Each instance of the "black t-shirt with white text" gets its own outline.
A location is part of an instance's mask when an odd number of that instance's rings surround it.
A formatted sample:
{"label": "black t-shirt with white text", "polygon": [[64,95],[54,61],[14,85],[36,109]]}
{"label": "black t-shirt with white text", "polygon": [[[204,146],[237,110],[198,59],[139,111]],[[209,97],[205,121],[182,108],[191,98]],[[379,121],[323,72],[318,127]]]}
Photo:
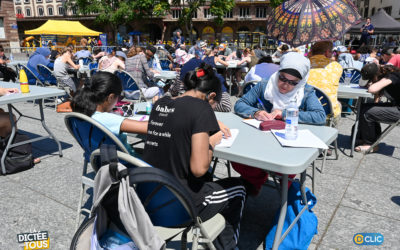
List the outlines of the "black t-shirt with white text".
{"label": "black t-shirt with white text", "polygon": [[173,99],[167,95],[157,101],[154,105],[149,119],[147,137],[144,150],[143,160],[155,167],[162,169],[170,173],[179,179],[183,185],[188,187],[196,200],[204,182],[204,179],[193,176],[190,169],[191,143],[192,135],[197,133],[204,132],[212,135],[219,131],[219,126],[214,113],[211,107],[206,101],[189,96],[185,96]]}

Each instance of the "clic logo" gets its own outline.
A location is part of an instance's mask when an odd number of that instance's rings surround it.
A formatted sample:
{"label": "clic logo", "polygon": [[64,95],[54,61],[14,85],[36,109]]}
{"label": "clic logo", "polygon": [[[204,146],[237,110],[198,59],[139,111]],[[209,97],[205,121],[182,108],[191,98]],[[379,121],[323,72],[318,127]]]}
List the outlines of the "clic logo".
{"label": "clic logo", "polygon": [[353,242],[357,245],[382,245],[384,241],[384,237],[382,234],[378,233],[358,233],[353,236]]}

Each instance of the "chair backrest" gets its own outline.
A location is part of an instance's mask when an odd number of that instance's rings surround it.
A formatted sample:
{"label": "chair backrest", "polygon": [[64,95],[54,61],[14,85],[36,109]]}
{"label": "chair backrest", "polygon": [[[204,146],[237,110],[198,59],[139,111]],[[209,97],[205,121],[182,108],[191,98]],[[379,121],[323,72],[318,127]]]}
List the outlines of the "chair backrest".
{"label": "chair backrest", "polygon": [[98,68],[94,68],[90,70],[90,75],[91,77],[99,71]]}
{"label": "chair backrest", "polygon": [[39,84],[44,85],[42,81],[26,66],[22,64],[17,64],[19,65],[18,68],[20,69],[24,69],[24,70],[26,74],[28,79],[28,83],[32,85],[36,85]]}
{"label": "chair backrest", "polygon": [[326,115],[328,121],[332,118],[334,117],[334,111],[332,103],[328,95],[322,90],[317,87],[313,86],[314,90],[315,88],[315,93],[321,104],[322,105]]}
{"label": "chair backrest", "polygon": [[90,62],[92,63],[88,63],[90,64],[88,65],[90,70],[95,69],[99,68],[98,67],[98,62]]}
{"label": "chair backrest", "polygon": [[160,63],[162,70],[170,70],[169,67],[169,66],[171,62],[168,60],[160,60]]}
{"label": "chair backrest", "polygon": [[40,75],[44,78],[44,83],[48,85],[57,85],[57,80],[53,73],[49,68],[44,65],[40,64],[37,65],[37,70]]}
{"label": "chair backrest", "polygon": [[78,59],[78,61],[79,63],[79,60],[83,60],[83,65],[88,65],[93,61],[92,58],[88,57],[82,57]]}
{"label": "chair backrest", "polygon": [[126,91],[124,90],[134,91],[139,90],[139,88],[138,86],[131,75],[127,72],[123,70],[119,71],[115,71],[115,74],[119,77],[121,81],[123,86],[123,90]]}
{"label": "chair backrest", "polygon": [[[117,151],[117,155],[118,161],[130,169],[139,167],[142,168],[147,168],[150,170],[140,171],[136,171],[130,172],[130,184],[132,185],[136,184],[136,191],[152,221],[153,225],[158,226],[171,227],[191,223],[193,218],[196,218],[196,214],[192,200],[185,187],[180,184],[175,177],[160,169],[154,168],[145,162],[128,154]],[[90,159],[91,165],[96,172],[101,166],[101,153],[100,149],[96,149],[91,155]]]}
{"label": "chair backrest", "polygon": [[187,189],[172,175],[158,168],[136,168],[129,171],[131,185],[136,185],[136,191],[139,197],[142,201],[143,205],[151,220],[154,226],[175,227],[187,226],[191,224],[195,224],[195,218],[198,216],[192,199]]}
{"label": "chair backrest", "polygon": [[348,67],[350,68],[344,68],[341,76],[339,82],[342,83],[344,82],[345,78],[346,72],[350,72],[351,74],[351,78],[350,83],[354,84],[358,84],[360,79],[361,79],[361,71],[359,69],[355,68],[354,68]]}
{"label": "chair backrest", "polygon": [[103,144],[116,145],[118,150],[123,152],[129,154],[128,150],[125,147],[121,141],[110,131],[102,125],[93,119],[83,114],[72,112],[66,115],[64,119],[65,124],[70,133],[76,140],[84,151],[84,156],[86,161],[90,162],[90,156],[94,150],[98,149]]}

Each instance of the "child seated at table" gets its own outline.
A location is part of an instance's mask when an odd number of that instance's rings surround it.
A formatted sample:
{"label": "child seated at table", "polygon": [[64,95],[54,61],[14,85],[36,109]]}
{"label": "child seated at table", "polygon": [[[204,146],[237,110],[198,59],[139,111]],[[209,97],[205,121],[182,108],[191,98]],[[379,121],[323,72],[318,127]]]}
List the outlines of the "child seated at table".
{"label": "child seated at table", "polygon": [[147,138],[145,146],[143,159],[153,166],[164,170],[172,174],[185,186],[192,196],[200,217],[204,221],[220,213],[226,218],[226,227],[214,242],[217,249],[235,249],[239,236],[239,225],[246,194],[240,178],[229,178],[212,182],[212,177],[208,172],[214,148],[222,138],[219,125],[212,109],[221,99],[221,85],[211,66],[203,63],[197,71],[191,71],[185,75],[184,83],[187,89],[183,95],[176,97],[166,96],[155,102],[150,117]]}
{"label": "child seated at table", "polygon": [[122,90],[122,85],[120,79],[114,74],[107,72],[98,72],[92,77],[90,82],[77,91],[71,102],[71,107],[74,112],[78,112],[87,115],[97,121],[112,132],[112,133],[118,137],[132,155],[135,153],[132,148],[127,142],[127,137],[126,133],[136,133],[145,134],[147,131],[147,122],[130,120],[125,117],[112,113],[111,112],[120,97]]}

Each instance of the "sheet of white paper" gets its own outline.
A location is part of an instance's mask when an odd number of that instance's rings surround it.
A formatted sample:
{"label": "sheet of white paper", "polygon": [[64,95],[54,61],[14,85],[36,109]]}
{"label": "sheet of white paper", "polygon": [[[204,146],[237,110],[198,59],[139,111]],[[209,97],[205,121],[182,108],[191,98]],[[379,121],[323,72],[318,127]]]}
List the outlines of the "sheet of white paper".
{"label": "sheet of white paper", "polygon": [[298,147],[315,148],[328,149],[328,146],[310,131],[306,129],[304,130],[298,130],[298,136],[296,140],[286,140],[285,137],[285,130],[271,130],[272,133],[282,146],[291,147]]}
{"label": "sheet of white paper", "polygon": [[241,120],[245,123],[258,129],[259,129],[259,127],[262,122],[263,121],[261,121],[254,119],[243,119],[245,120]]}
{"label": "sheet of white paper", "polygon": [[227,138],[223,138],[219,144],[215,146],[218,147],[231,147],[235,140],[239,132],[239,129],[230,129],[231,135],[231,137]]}
{"label": "sheet of white paper", "polygon": [[136,115],[138,116],[128,117],[128,119],[129,119],[137,121],[147,121],[149,120],[149,116],[147,115]]}

